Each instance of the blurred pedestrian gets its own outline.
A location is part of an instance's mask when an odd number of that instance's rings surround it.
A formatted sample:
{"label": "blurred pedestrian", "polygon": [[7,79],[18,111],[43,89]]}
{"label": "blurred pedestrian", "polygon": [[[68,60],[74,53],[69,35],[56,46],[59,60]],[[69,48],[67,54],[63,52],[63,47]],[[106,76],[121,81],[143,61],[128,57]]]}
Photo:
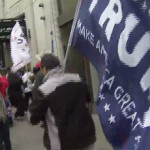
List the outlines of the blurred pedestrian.
{"label": "blurred pedestrian", "polygon": [[51,54],[45,54],[41,60],[41,70],[45,76],[44,82],[38,89],[34,91],[34,98],[33,102],[30,107],[31,115],[31,122],[33,125],[37,124],[42,120],[44,120],[46,125],[44,136],[44,144],[47,150],[53,149],[60,150],[85,150],[87,149],[92,150],[93,145],[96,139],[95,134],[95,129],[93,120],[91,115],[86,105],[87,101],[89,101],[85,84],[82,81],[78,74],[63,73],[58,58]]}
{"label": "blurred pedestrian", "polygon": [[9,84],[7,78],[5,76],[1,76],[0,74],[0,92],[4,100],[5,100],[6,90],[8,88]]}
{"label": "blurred pedestrian", "polygon": [[[43,83],[44,75],[40,69],[41,69],[41,62],[37,62],[39,63],[36,63],[34,70],[35,78],[34,85],[32,91],[32,92],[38,89],[39,86]],[[40,125],[43,129],[45,126],[43,121],[41,121],[40,124]],[[33,98],[34,100],[34,96],[33,94]]]}
{"label": "blurred pedestrian", "polygon": [[36,65],[36,68],[39,69],[39,70],[36,75],[35,77],[34,88],[33,86],[33,91],[36,89],[43,83],[44,75],[40,69],[41,68],[41,64],[39,61]]}
{"label": "blurred pedestrian", "polygon": [[6,76],[0,76],[0,92],[2,96],[4,101],[5,101],[7,114],[7,117],[9,125],[12,126],[13,122],[12,114],[11,110],[11,106],[7,97],[7,90],[9,85],[8,80],[4,77]]}
{"label": "blurred pedestrian", "polygon": [[0,150],[4,150],[3,149],[7,150],[11,150],[11,146],[10,137],[9,127],[6,114],[6,108],[4,100],[1,94],[0,95]]}
{"label": "blurred pedestrian", "polygon": [[37,73],[41,70],[39,69],[41,68],[33,67],[33,76],[30,78],[32,83],[34,84]]}
{"label": "blurred pedestrian", "polygon": [[32,99],[32,92],[31,92],[33,87],[31,86],[33,85],[31,79],[32,75],[33,77],[33,72],[32,74],[28,68],[27,72],[25,72],[25,73],[22,77],[22,79],[24,86],[25,102],[25,111],[27,111],[29,106],[29,100]]}
{"label": "blurred pedestrian", "polygon": [[17,109],[16,114],[15,112],[15,117],[16,119],[21,117],[22,119],[24,116],[24,100],[23,85],[22,79],[19,77],[18,77],[16,73],[10,72],[8,76],[9,85],[8,90],[8,96],[12,106],[16,107]]}

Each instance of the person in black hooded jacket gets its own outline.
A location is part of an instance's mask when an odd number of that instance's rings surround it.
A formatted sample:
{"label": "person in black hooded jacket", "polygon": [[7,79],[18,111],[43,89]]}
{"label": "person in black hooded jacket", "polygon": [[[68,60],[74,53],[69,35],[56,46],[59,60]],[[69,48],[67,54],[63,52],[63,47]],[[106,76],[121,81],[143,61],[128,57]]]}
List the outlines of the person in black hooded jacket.
{"label": "person in black hooded jacket", "polygon": [[24,102],[24,96],[22,87],[23,85],[22,79],[19,77],[18,77],[16,73],[11,72],[8,74],[8,78],[7,78],[9,83],[8,92],[9,99],[11,103],[11,105],[17,108],[17,110],[15,114],[15,118],[22,117],[24,117],[24,109],[25,111]]}
{"label": "person in black hooded jacket", "polygon": [[44,140],[44,144],[47,150],[85,150],[87,149],[92,150],[92,146],[96,140],[94,123],[91,115],[88,109],[86,104],[89,100],[89,98],[86,86],[82,81],[78,74],[64,73],[62,71],[58,58],[51,54],[47,54],[42,57],[41,64],[42,72],[46,75],[44,79],[44,83],[36,90],[34,92],[34,98],[33,102],[30,107],[31,117],[31,123],[34,125],[38,124],[41,120],[45,121],[46,128],[45,129]]}

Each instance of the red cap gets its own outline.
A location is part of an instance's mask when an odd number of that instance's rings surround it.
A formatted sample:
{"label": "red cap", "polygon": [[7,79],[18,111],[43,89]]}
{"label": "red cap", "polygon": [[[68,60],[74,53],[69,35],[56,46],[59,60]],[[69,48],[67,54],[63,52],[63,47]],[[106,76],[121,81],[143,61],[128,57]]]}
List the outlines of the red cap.
{"label": "red cap", "polygon": [[42,67],[41,66],[41,62],[38,62],[38,64],[37,62],[35,66],[38,68]]}

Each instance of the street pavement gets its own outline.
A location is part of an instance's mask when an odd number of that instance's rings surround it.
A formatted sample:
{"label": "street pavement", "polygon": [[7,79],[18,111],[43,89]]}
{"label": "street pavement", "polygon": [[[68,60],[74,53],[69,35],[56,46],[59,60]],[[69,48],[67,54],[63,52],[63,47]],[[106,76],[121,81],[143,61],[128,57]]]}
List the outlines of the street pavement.
{"label": "street pavement", "polygon": [[[28,122],[26,118],[24,120],[14,121],[14,123],[13,127],[10,128],[11,135],[12,149],[13,150],[45,150],[45,149],[43,145],[43,134],[44,130],[38,125],[39,126],[33,126]],[[96,142],[93,150],[112,150],[111,146],[109,145],[104,136],[102,129],[100,125],[99,119],[97,115],[93,115],[93,118],[95,122],[96,128],[97,137],[97,141]]]}
{"label": "street pavement", "polygon": [[13,127],[10,128],[10,133],[12,146],[12,150],[45,150],[44,146],[43,145],[43,141],[42,141],[44,130],[39,126],[32,126],[26,119],[24,120],[14,121],[14,123]]}
{"label": "street pavement", "polygon": [[93,115],[94,123],[95,121],[96,130],[97,140],[94,147],[94,150],[113,150],[109,143],[107,141],[104,135],[102,128],[100,124],[100,121],[98,115]]}

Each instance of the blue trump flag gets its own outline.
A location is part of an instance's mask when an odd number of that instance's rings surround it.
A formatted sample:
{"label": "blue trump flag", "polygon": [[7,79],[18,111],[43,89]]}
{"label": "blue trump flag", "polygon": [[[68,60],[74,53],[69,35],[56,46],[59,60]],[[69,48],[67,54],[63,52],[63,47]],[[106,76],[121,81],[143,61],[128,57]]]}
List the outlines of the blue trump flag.
{"label": "blue trump flag", "polygon": [[80,9],[78,9],[78,14],[74,23],[71,39],[71,46],[81,53],[92,63],[98,72],[99,79],[100,81],[102,76],[102,83],[99,89],[97,104],[97,110],[105,135],[115,150],[150,150],[150,98],[149,94],[150,82],[150,13],[150,1],[146,0],[82,0],[80,3]]}

